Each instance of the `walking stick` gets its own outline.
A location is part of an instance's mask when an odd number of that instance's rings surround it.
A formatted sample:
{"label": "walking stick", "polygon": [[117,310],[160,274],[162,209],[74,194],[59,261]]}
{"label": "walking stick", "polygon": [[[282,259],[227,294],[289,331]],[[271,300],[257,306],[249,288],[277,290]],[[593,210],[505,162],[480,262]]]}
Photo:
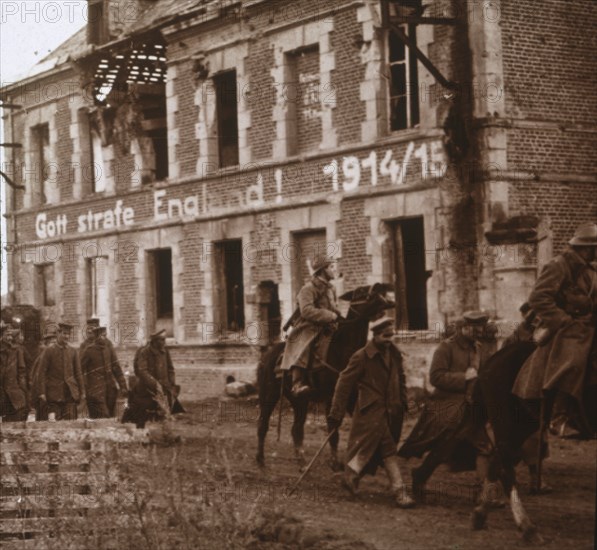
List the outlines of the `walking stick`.
{"label": "walking stick", "polygon": [[293,486],[289,492],[288,496],[290,496],[295,492],[299,485],[305,477],[312,467],[318,457],[321,453],[324,448],[331,438],[333,434],[338,430],[336,428],[329,433],[314,456],[309,463],[299,478]]}
{"label": "walking stick", "polygon": [[540,406],[539,433],[537,455],[537,474],[536,485],[537,493],[539,494],[541,490],[542,480],[542,457],[543,433],[545,428],[544,424],[545,404],[545,398],[542,396]]}
{"label": "walking stick", "polygon": [[283,394],[285,378],[284,371],[281,378],[281,383],[279,403],[278,419],[277,432],[277,440],[279,443],[281,436],[281,427],[282,417],[283,399],[284,395]]}

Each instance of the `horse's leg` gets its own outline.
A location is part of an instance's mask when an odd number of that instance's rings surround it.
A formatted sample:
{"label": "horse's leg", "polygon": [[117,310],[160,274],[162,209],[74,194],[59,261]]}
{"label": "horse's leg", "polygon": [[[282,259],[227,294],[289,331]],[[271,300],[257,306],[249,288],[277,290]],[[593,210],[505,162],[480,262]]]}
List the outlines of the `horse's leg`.
{"label": "horse's leg", "polygon": [[[494,490],[499,477],[499,470],[501,466],[501,461],[498,454],[494,453],[490,459],[486,476],[482,483],[482,490],[478,505],[475,508],[472,517],[472,529],[477,530],[485,528],[489,511],[495,498]],[[506,489],[505,473],[501,477],[505,492],[509,497],[510,493]]]}
{"label": "horse's leg", "polygon": [[455,437],[442,441],[428,453],[423,462],[418,468],[413,468],[412,473],[412,489],[414,498],[420,502],[424,502],[425,485],[438,466],[445,462],[451,455],[458,443]]}
{"label": "horse's leg", "polygon": [[305,399],[292,399],[291,404],[293,409],[294,417],[291,432],[293,439],[295,452],[295,456],[301,468],[305,466],[306,464],[305,454],[303,446],[304,434],[304,426],[307,416],[309,400]]}
{"label": "horse's leg", "polygon": [[510,505],[515,522],[517,526],[522,533],[523,539],[528,543],[540,544],[544,541],[539,533],[537,528],[530,519],[524,507],[518,491],[515,474],[514,466],[510,465],[509,467],[504,469],[502,476],[502,481],[506,495],[510,497]]}
{"label": "horse's leg", "polygon": [[[331,453],[330,466],[333,471],[336,472],[342,471],[344,468],[343,463],[339,461],[338,456],[338,452],[339,434],[337,429],[331,436],[329,441]],[[331,399],[327,399],[325,405],[326,419],[330,412],[332,403]]]}
{"label": "horse's leg", "polygon": [[[514,461],[507,457],[501,460],[496,456],[490,466],[488,476],[489,485],[485,483],[481,496],[481,500],[478,506],[474,510],[472,519],[473,529],[481,529],[485,527],[492,500],[494,496],[488,488],[492,486],[499,478],[502,483],[505,495],[509,498],[511,510],[516,524],[521,532],[525,542],[536,544],[541,544],[543,540],[536,527],[531,521],[523,505],[519,495],[516,480]],[[502,467],[501,472],[498,476],[498,469],[501,464]]]}
{"label": "horse's leg", "polygon": [[276,379],[276,383],[270,384],[261,389],[264,395],[260,395],[260,412],[258,420],[258,449],[256,457],[257,462],[260,467],[265,467],[264,452],[264,448],[266,436],[268,431],[270,418],[275,408],[280,396],[280,385],[283,381]]}

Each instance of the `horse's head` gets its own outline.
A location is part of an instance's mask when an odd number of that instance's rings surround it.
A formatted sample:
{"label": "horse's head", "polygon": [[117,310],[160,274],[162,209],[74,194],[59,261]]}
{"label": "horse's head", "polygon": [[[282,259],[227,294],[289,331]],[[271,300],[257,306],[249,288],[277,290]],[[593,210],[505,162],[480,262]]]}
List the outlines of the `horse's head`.
{"label": "horse's head", "polygon": [[395,303],[388,294],[393,290],[393,285],[385,283],[376,283],[372,285],[359,287],[340,296],[341,300],[350,302],[349,310],[347,315],[347,319],[366,319],[370,321],[380,318],[384,315],[385,310],[390,309],[395,307]]}

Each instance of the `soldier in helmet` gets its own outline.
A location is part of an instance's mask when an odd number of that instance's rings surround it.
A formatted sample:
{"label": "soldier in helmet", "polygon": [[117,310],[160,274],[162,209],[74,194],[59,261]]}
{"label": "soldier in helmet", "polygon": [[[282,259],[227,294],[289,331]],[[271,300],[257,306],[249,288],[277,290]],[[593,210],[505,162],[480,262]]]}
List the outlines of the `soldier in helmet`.
{"label": "soldier in helmet", "polygon": [[538,347],[527,360],[519,372],[513,388],[513,393],[523,399],[530,400],[546,399],[544,410],[547,425],[555,396],[558,391],[568,395],[570,400],[578,408],[579,418],[584,420],[585,430],[590,431],[587,421],[594,416],[594,411],[584,411],[582,395],[585,384],[596,384],[597,380],[590,379],[597,371],[597,341],[596,337],[597,311],[597,273],[594,262],[597,254],[597,224],[589,222],[578,227],[573,238],[569,242],[569,247],[545,265],[535,284],[528,301],[531,308],[539,320],[543,335],[537,340]]}
{"label": "soldier in helmet", "polygon": [[321,360],[325,361],[333,332],[336,328],[340,313],[337,308],[335,289],[331,283],[335,273],[332,268],[333,260],[320,254],[312,261],[313,277],[300,290],[297,298],[299,314],[289,338],[287,339],[281,366],[281,370],[291,370],[293,383],[292,392],[295,396],[303,395],[309,391],[310,387],[307,383],[305,372],[313,361]]}

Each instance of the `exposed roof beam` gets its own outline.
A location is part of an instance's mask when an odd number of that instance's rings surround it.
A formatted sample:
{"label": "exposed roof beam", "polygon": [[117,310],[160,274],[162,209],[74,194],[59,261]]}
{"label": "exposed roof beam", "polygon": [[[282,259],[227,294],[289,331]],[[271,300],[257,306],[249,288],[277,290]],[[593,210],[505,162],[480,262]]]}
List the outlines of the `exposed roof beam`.
{"label": "exposed roof beam", "polygon": [[17,184],[5,173],[2,171],[0,171],[0,176],[2,176],[11,187],[15,189],[25,190],[25,186]]}
{"label": "exposed roof beam", "polygon": [[420,25],[424,24],[435,25],[453,25],[458,24],[459,20],[455,18],[443,17],[430,17],[408,16],[400,16],[390,16],[390,22],[398,24],[409,24]]}
{"label": "exposed roof beam", "polygon": [[390,28],[403,43],[410,48],[417,58],[428,70],[443,87],[453,90],[458,89],[458,85],[455,83],[445,78],[426,55],[418,48],[415,41],[406,35],[402,28],[390,21],[389,26]]}

